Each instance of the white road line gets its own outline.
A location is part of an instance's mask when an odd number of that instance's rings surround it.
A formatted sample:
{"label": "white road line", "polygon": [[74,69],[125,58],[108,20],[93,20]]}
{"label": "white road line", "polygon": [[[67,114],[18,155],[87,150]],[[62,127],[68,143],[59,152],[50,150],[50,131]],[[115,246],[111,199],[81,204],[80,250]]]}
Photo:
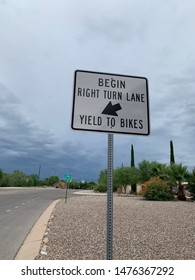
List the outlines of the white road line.
{"label": "white road line", "polygon": [[15,208],[18,208],[20,206],[15,206]]}
{"label": "white road line", "polygon": [[6,210],[6,212],[10,212],[12,210]]}

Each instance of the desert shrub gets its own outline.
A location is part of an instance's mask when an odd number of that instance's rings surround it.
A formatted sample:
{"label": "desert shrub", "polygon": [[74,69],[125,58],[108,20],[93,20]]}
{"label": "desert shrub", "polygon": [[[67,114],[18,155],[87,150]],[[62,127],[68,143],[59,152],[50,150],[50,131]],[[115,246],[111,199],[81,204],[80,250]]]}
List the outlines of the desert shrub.
{"label": "desert shrub", "polygon": [[9,183],[9,174],[5,174],[5,172],[0,180],[0,187],[9,187],[10,186]]}
{"label": "desert shrub", "polygon": [[28,181],[27,182],[27,178],[26,176],[23,172],[19,170],[16,170],[14,171],[8,175],[9,179],[9,186],[14,187],[22,187],[26,186]]}
{"label": "desert shrub", "polygon": [[103,185],[97,185],[94,189],[95,191],[100,192],[106,192],[107,191],[107,187],[104,183]]}
{"label": "desert shrub", "polygon": [[170,187],[169,183],[159,178],[153,178],[143,184],[142,193],[143,196],[148,200],[158,200],[156,201],[163,200],[172,200],[174,197],[170,189]]}
{"label": "desert shrub", "polygon": [[79,183],[73,180],[72,181],[68,183],[69,188],[72,189],[80,189]]}

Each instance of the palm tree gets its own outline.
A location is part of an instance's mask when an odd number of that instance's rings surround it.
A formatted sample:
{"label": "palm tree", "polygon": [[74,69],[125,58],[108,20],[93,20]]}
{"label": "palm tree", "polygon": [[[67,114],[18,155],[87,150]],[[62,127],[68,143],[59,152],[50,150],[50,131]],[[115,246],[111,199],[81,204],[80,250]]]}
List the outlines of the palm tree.
{"label": "palm tree", "polygon": [[143,183],[149,180],[151,175],[151,164],[150,162],[146,160],[142,160],[139,164],[138,162],[139,175],[139,179],[141,183]]}
{"label": "palm tree", "polygon": [[164,179],[165,175],[167,172],[167,168],[166,164],[160,163],[156,161],[152,161],[151,164],[150,176],[151,178],[154,177],[158,177],[162,179]]}
{"label": "palm tree", "polygon": [[174,164],[172,163],[169,167],[167,171],[168,177],[170,181],[171,184],[178,184],[178,200],[186,200],[184,192],[184,186],[182,184],[187,178],[188,180],[189,174],[187,168],[187,166],[182,166],[182,164],[178,164],[174,163]]}
{"label": "palm tree", "polygon": [[160,162],[154,161],[150,162],[146,160],[142,160],[138,165],[139,169],[139,178],[141,183],[143,183],[154,177],[160,177],[161,179],[165,179],[167,172],[167,168],[166,164],[158,163]]}
{"label": "palm tree", "polygon": [[194,200],[195,198],[195,168],[193,168],[192,173],[190,175],[188,189],[193,196]]}

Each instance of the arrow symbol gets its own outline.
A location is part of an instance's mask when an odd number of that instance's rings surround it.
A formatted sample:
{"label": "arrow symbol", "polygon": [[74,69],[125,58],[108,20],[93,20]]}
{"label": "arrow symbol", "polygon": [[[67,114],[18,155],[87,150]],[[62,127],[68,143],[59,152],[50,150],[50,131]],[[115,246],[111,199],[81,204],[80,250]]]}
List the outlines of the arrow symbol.
{"label": "arrow symbol", "polygon": [[111,101],[110,101],[102,112],[102,114],[117,116],[119,115],[115,112],[122,109],[121,105],[118,103],[114,105],[113,106]]}

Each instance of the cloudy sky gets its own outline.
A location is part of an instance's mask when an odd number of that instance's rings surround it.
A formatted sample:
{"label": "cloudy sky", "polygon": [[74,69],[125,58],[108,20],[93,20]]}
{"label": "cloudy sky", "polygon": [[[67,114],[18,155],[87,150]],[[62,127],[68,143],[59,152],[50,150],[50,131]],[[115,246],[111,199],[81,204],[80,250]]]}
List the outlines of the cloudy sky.
{"label": "cloudy sky", "polygon": [[71,173],[74,179],[96,180],[101,169],[107,168],[107,133],[71,130],[71,125],[74,73],[77,69],[146,77],[149,84],[149,95],[151,132],[149,136],[139,136],[118,134],[114,136],[114,167],[130,164],[130,146],[134,145],[136,164],[144,159],[169,163],[169,141],[173,140],[176,160],[191,168],[195,166],[194,152],[195,124],[195,0],[189,0],[130,0],[92,0],[0,0],[0,167],[6,172],[19,169],[28,174],[37,173],[41,163],[41,177],[56,175],[62,177],[66,173]]}

